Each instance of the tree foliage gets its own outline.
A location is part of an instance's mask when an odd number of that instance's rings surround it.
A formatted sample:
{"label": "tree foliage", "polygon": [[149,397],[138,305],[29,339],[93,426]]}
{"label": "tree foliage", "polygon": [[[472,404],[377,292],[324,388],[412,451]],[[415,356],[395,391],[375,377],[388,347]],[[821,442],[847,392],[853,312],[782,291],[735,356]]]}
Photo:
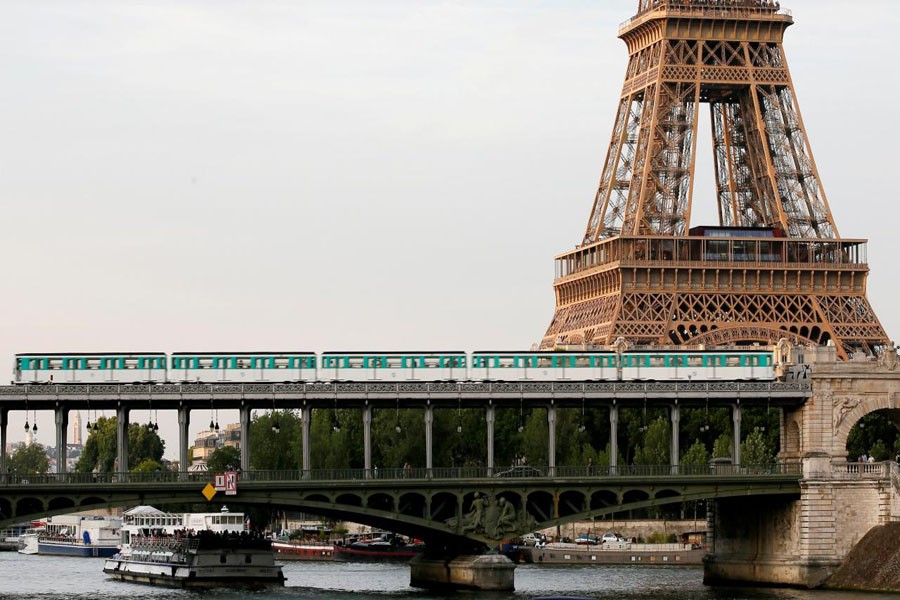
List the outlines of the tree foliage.
{"label": "tree foliage", "polygon": [[49,467],[49,459],[44,446],[38,443],[34,443],[19,448],[11,456],[9,460],[9,471],[18,475],[35,475],[48,473]]}
{"label": "tree foliage", "polygon": [[648,425],[642,444],[636,451],[634,460],[634,464],[641,465],[665,465],[669,464],[670,449],[670,426],[666,419],[662,417],[658,417]]}
{"label": "tree foliage", "polygon": [[731,458],[732,456],[733,446],[731,434],[723,433],[715,439],[713,446],[712,458]]}
{"label": "tree foliage", "polygon": [[[90,430],[81,455],[75,466],[75,471],[80,473],[101,472],[105,473],[114,471],[116,467],[117,449],[117,417],[99,417],[94,428]],[[128,465],[132,469],[148,460],[161,464],[166,444],[153,429],[144,424],[130,423],[128,427]]]}
{"label": "tree foliage", "polygon": [[207,468],[209,473],[217,474],[226,472],[229,468],[236,469],[240,466],[240,449],[234,446],[222,446],[214,451],[207,460]]}
{"label": "tree foliage", "polygon": [[887,414],[880,412],[867,414],[855,424],[849,433],[847,443],[848,459],[855,460],[862,455],[873,456],[875,460],[884,460],[893,459],[900,450],[900,431]]}
{"label": "tree foliage", "polygon": [[[298,470],[301,466],[300,446],[301,442],[301,426],[299,414],[293,410],[283,410],[257,413],[251,421],[249,438],[251,467],[254,470]],[[240,463],[239,458],[236,463]]]}
{"label": "tree foliage", "polygon": [[756,426],[741,444],[741,464],[751,466],[767,466],[774,463],[774,456],[760,428]]}
{"label": "tree foliage", "polygon": [[687,466],[702,466],[708,464],[709,456],[706,446],[700,439],[696,439],[687,452],[685,452],[681,458],[680,464]]}

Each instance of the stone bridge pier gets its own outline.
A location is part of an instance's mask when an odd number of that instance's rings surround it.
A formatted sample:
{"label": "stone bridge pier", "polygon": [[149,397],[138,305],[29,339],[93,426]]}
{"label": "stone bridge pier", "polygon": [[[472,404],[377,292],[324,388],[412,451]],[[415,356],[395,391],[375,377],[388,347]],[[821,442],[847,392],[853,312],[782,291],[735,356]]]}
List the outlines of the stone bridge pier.
{"label": "stone bridge pier", "polygon": [[820,586],[836,571],[855,544],[873,527],[900,520],[900,470],[894,460],[878,463],[848,462],[847,440],[852,427],[867,414],[881,410],[900,426],[900,368],[896,349],[887,350],[880,358],[859,357],[838,363],[834,347],[792,349],[794,364],[809,366],[804,371],[812,380],[812,397],[800,407],[782,414],[780,460],[802,460],[803,474],[800,497],[781,496],[720,499],[711,505],[709,513],[709,554],[705,563],[704,582],[711,584],[755,583],[812,588]]}

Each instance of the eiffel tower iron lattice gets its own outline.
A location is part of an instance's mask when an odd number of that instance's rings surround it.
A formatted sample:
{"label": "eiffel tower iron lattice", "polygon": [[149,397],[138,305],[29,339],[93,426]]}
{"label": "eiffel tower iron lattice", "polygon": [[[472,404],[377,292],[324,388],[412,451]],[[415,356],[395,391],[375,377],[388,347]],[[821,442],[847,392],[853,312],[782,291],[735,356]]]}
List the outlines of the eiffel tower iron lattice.
{"label": "eiffel tower iron lattice", "polygon": [[[619,37],[626,43],[630,56],[607,155],[583,241],[575,250],[556,256],[556,312],[540,346],[545,349],[566,345],[608,345],[620,337],[634,344],[696,345],[767,344],[785,338],[798,344],[835,344],[843,359],[855,353],[877,354],[889,342],[866,297],[867,261],[865,240],[839,237],[807,139],[782,44],[785,30],[793,23],[792,15],[773,0],[639,0],[637,14],[619,28]],[[700,104],[710,107],[718,226],[690,226]]]}

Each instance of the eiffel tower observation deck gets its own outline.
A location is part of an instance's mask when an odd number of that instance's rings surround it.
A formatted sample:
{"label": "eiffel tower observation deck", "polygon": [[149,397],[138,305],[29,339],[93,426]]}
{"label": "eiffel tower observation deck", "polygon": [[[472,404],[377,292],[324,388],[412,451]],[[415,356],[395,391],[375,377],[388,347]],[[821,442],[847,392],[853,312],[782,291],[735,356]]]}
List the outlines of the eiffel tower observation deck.
{"label": "eiffel tower observation deck", "polygon": [[[636,15],[620,26],[619,37],[627,44],[629,59],[605,162],[583,240],[575,249],[556,257],[555,282],[556,311],[540,347],[611,345],[618,337],[634,344],[717,346],[775,342],[783,337],[796,344],[835,345],[842,359],[856,353],[879,354],[889,342],[865,295],[868,270],[865,240],[840,237],[808,141],[782,43],[786,29],[794,23],[791,13],[772,0],[639,0]],[[707,104],[711,116],[717,224],[691,223],[699,110]]]}

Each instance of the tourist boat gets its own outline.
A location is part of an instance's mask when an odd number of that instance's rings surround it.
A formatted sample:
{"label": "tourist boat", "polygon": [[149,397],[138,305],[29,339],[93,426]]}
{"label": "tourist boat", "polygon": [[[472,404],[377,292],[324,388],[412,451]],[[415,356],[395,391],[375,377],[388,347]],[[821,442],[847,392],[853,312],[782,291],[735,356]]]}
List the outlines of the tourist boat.
{"label": "tourist boat", "polygon": [[118,549],[122,520],[117,517],[107,517],[73,514],[56,516],[48,519],[42,531],[38,532],[36,538],[38,554],[87,557],[108,557],[114,555]]}
{"label": "tourist boat", "polygon": [[28,531],[23,533],[18,537],[17,548],[18,553],[29,555],[34,554],[38,554],[38,541],[39,531]]}
{"label": "tourist boat", "polygon": [[333,560],[334,556],[334,545],[329,542],[302,542],[280,541],[272,541],[272,549],[275,553],[277,559],[282,560],[325,561]]}
{"label": "tourist boat", "polygon": [[245,530],[244,513],[230,513],[224,506],[221,513],[166,513],[149,506],[141,506],[126,512],[121,535],[121,551],[105,561],[104,570],[106,574],[121,580],[178,588],[212,588],[223,587],[260,588],[285,585],[281,566],[275,563],[270,541],[259,534]]}
{"label": "tourist boat", "polygon": [[425,544],[421,542],[409,542],[401,536],[389,533],[373,539],[363,539],[347,544],[334,544],[334,558],[338,560],[397,560],[404,561],[409,560],[425,550]]}

